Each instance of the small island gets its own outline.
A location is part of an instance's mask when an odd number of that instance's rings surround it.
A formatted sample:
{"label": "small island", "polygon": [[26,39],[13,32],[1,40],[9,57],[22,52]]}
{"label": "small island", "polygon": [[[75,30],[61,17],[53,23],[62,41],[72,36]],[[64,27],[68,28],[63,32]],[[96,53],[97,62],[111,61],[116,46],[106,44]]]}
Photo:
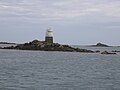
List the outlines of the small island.
{"label": "small island", "polygon": [[98,43],[95,45],[90,45],[93,47],[111,47],[105,44],[99,43]]}
{"label": "small island", "polygon": [[16,46],[5,47],[2,49],[9,49],[24,50],[33,50],[48,51],[56,51],[71,52],[78,52],[91,53],[95,53],[95,51],[84,49],[74,48],[68,45],[64,45],[57,43],[49,43],[45,41],[33,40],[33,41],[28,43],[20,44]]}
{"label": "small island", "polygon": [[90,53],[94,53],[97,51],[88,50],[86,49],[74,48],[68,45],[63,45],[58,43],[54,43],[53,40],[53,31],[50,29],[48,29],[45,36],[45,41],[34,40],[28,43],[20,44],[19,44],[15,46],[5,47],[2,49],[9,49],[24,50],[33,50],[48,51],[56,51],[71,52],[79,52]]}
{"label": "small island", "polygon": [[[51,29],[47,29],[47,31],[45,37],[45,41],[35,40],[25,43],[21,44],[17,44],[13,43],[2,42],[2,44],[16,44],[11,46],[5,47],[0,47],[0,49],[8,49],[23,50],[30,50],[45,51],[55,51],[70,52],[75,52],[90,53],[94,53],[107,54],[105,55],[110,54],[118,54],[115,52],[120,52],[120,51],[116,51],[108,52],[107,51],[101,52],[99,50],[95,51],[85,49],[77,48],[73,47],[69,45],[65,45],[57,43],[54,43],[53,36],[53,31]],[[110,47],[110,46],[100,43],[95,44],[97,45],[91,45],[94,47]]]}

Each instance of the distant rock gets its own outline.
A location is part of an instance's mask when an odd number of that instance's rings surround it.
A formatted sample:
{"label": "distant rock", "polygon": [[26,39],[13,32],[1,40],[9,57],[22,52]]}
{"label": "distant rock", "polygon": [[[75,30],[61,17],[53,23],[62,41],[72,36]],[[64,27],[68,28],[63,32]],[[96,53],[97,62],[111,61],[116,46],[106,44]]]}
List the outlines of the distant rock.
{"label": "distant rock", "polygon": [[98,53],[101,51],[98,50],[94,52]]}
{"label": "distant rock", "polygon": [[99,43],[95,44],[97,45],[91,45],[94,47],[111,47],[105,44]]}
{"label": "distant rock", "polygon": [[100,54],[116,54],[118,53],[107,52],[109,51],[104,51]]}
{"label": "distant rock", "polygon": [[91,53],[95,53],[95,51],[84,49],[74,48],[68,45],[64,45],[56,43],[48,43],[44,41],[33,40],[32,42],[22,44],[16,45],[18,46],[5,47],[2,49],[11,49],[26,50],[33,50],[48,51],[56,51],[71,52],[80,52]]}
{"label": "distant rock", "polygon": [[111,51],[114,52],[120,52],[120,51],[114,50],[116,51]]}

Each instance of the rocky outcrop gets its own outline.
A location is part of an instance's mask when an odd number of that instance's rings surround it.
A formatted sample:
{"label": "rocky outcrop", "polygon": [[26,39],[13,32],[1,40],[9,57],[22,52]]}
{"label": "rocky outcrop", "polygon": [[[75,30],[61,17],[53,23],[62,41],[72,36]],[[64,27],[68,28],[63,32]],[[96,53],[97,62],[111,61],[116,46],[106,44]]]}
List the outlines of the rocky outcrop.
{"label": "rocky outcrop", "polygon": [[95,44],[97,45],[91,45],[94,47],[111,47],[105,44],[99,43]]}
{"label": "rocky outcrop", "polygon": [[68,45],[64,45],[56,43],[48,43],[44,41],[41,41],[35,40],[33,41],[28,43],[20,44],[16,46],[6,47],[3,48],[6,49],[11,49],[26,50],[34,50],[49,51],[57,51],[72,52],[81,52],[90,53],[94,53],[94,51],[90,50],[75,48],[74,48]]}
{"label": "rocky outcrop", "polygon": [[116,54],[118,53],[107,52],[108,51],[104,51],[100,54],[107,54],[105,55],[110,54]]}

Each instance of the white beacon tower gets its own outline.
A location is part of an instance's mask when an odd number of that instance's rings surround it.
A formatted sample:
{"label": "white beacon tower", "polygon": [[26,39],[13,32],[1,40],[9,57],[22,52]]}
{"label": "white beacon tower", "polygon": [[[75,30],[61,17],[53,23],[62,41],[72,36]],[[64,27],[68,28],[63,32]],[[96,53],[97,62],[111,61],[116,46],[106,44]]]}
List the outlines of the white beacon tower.
{"label": "white beacon tower", "polygon": [[49,43],[53,43],[53,32],[51,28],[48,28],[46,32],[45,41],[45,42]]}

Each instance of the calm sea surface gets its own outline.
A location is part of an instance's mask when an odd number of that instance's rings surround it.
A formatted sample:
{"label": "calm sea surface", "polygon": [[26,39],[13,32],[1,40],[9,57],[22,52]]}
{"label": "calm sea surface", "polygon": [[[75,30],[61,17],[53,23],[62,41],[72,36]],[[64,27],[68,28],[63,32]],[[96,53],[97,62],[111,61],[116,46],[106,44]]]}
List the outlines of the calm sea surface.
{"label": "calm sea surface", "polygon": [[[116,55],[108,55],[94,54],[90,54],[66,52],[54,52],[34,51],[30,51],[4,50],[0,50],[0,90],[120,90],[120,52]],[[109,51],[110,50],[120,50],[120,47],[115,47],[117,48],[105,48]],[[97,50],[103,50],[103,48],[97,48]],[[92,49],[96,50],[95,48]]]}

